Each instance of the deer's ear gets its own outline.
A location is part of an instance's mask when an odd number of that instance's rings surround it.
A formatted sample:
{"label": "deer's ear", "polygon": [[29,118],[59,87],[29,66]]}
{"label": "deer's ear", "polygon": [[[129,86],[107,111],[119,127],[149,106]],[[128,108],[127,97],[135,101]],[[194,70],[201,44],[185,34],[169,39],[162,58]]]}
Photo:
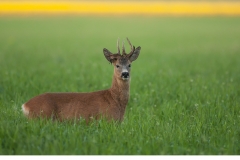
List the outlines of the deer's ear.
{"label": "deer's ear", "polygon": [[108,49],[104,48],[103,51],[105,58],[111,63],[112,63],[117,59],[114,55],[114,54],[111,53]]}
{"label": "deer's ear", "polygon": [[129,58],[129,59],[131,62],[136,60],[138,57],[140,53],[141,47],[140,46],[136,48]]}

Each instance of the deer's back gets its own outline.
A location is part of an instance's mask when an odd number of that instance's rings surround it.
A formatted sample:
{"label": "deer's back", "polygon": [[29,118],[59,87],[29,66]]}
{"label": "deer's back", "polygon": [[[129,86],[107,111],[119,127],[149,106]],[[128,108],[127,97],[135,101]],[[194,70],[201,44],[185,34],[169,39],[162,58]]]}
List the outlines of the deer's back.
{"label": "deer's back", "polygon": [[103,115],[107,117],[107,118],[120,119],[120,115],[117,104],[115,102],[111,97],[109,90],[103,90],[95,92],[87,93],[48,93],[42,94],[31,99],[23,105],[23,109],[28,117],[47,117],[47,118],[51,117],[62,120],[63,119],[70,119],[82,117],[88,120],[91,117],[98,118]]}

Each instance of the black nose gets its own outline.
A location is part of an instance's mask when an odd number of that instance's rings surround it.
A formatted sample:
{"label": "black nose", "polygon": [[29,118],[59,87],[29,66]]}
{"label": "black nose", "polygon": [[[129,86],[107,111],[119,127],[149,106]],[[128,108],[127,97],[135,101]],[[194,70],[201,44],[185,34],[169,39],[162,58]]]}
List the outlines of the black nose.
{"label": "black nose", "polygon": [[127,72],[122,72],[122,77],[127,78],[129,77],[129,73]]}

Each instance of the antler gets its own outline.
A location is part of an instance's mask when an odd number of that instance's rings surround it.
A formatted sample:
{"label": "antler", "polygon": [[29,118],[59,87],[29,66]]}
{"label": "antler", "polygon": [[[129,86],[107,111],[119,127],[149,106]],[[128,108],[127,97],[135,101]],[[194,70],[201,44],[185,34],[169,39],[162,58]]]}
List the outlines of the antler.
{"label": "antler", "polygon": [[122,43],[122,54],[125,55],[126,55],[124,43],[124,40]]}
{"label": "antler", "polygon": [[[129,54],[126,54],[124,43],[124,42],[123,40],[122,47],[122,55],[126,56],[127,55],[129,57],[132,55],[135,49],[135,46],[132,46],[132,45],[129,39],[127,37],[127,40],[131,48],[131,50]],[[119,42],[119,37],[117,40],[117,45],[118,53],[116,53],[121,55],[120,53]]]}
{"label": "antler", "polygon": [[118,54],[120,54],[119,41],[119,37],[117,40],[117,44]]}
{"label": "antler", "polygon": [[135,46],[132,46],[132,45],[129,39],[127,37],[127,40],[131,48],[131,50],[129,54],[128,55],[129,58],[133,53],[135,49]]}

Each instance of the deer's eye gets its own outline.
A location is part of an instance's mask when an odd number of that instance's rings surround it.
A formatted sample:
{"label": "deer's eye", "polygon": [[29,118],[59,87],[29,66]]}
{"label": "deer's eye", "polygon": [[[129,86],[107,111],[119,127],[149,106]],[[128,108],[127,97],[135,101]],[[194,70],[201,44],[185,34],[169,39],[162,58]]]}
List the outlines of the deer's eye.
{"label": "deer's eye", "polygon": [[118,68],[121,66],[117,65],[115,66]]}
{"label": "deer's eye", "polygon": [[129,64],[128,66],[130,69],[131,65],[131,64]]}

